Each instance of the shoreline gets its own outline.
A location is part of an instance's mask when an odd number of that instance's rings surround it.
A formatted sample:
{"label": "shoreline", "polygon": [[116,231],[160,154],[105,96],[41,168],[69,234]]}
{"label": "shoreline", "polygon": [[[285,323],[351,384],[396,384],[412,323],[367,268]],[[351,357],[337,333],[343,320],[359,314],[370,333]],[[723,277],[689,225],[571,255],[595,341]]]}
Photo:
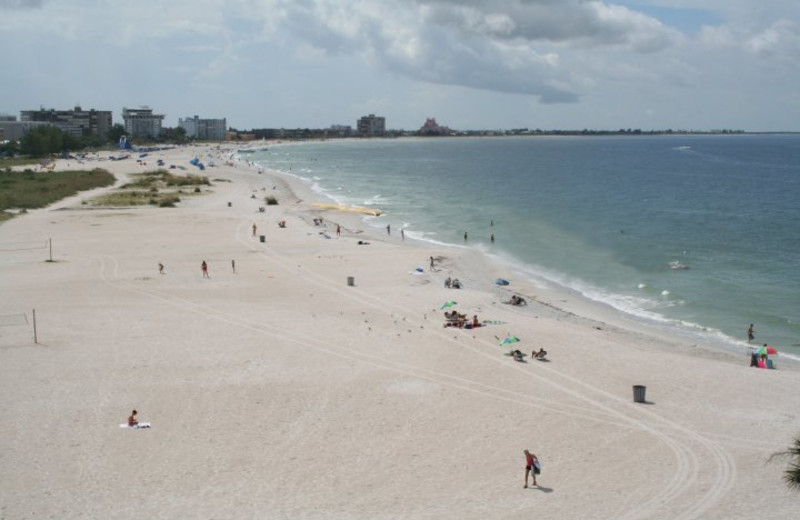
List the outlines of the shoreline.
{"label": "shoreline", "polygon": [[[761,345],[749,345],[718,330],[695,323],[687,323],[658,314],[649,316],[647,311],[634,312],[615,305],[611,302],[595,299],[574,288],[568,287],[539,272],[534,272],[530,266],[519,265],[513,260],[503,258],[480,246],[468,246],[416,237],[414,232],[406,234],[406,239],[413,243],[432,248],[442,247],[457,250],[464,247],[486,257],[486,269],[492,271],[494,275],[487,275],[484,279],[507,278],[514,273],[514,286],[507,287],[505,291],[517,292],[529,299],[536,299],[537,293],[547,295],[542,298],[542,303],[564,312],[600,322],[610,322],[620,329],[631,329],[639,333],[658,336],[661,340],[683,348],[710,350],[709,355],[728,355],[735,359],[745,359],[753,349]],[[285,179],[295,191],[300,191],[304,195],[299,199],[310,200],[322,197],[325,201],[329,200],[336,205],[343,203],[332,194],[315,188],[313,179],[297,174],[270,170],[272,175]],[[791,367],[795,370],[800,369],[800,358],[784,352],[779,359],[783,367]],[[361,221],[374,235],[381,237],[382,228],[366,221],[365,216]],[[274,142],[268,147],[301,146],[307,142]],[[377,223],[380,216],[373,216],[369,220]],[[491,283],[482,286],[484,290],[490,290]],[[563,309],[553,303],[568,304]],[[347,141],[332,139],[327,142]],[[260,164],[259,168],[268,168]]]}
{"label": "shoreline", "polygon": [[[113,511],[117,518],[203,516],[212,511],[215,518],[268,517],[415,518],[589,518],[742,518],[761,515],[784,517],[796,509],[796,495],[781,484],[782,464],[764,464],[771,453],[784,449],[800,428],[793,392],[800,380],[795,370],[752,370],[745,359],[706,351],[582,314],[579,298],[531,287],[538,300],[523,308],[499,303],[507,293],[491,282],[500,268],[478,250],[433,245],[373,230],[354,214],[311,209],[312,191],[281,177],[236,163],[205,171],[209,178],[228,179],[174,208],[139,207],[85,211],[79,201],[34,211],[0,225],[0,243],[53,236],[55,264],[43,262],[39,252],[7,253],[0,265],[1,317],[37,310],[40,344],[34,344],[25,325],[0,326],[0,387],[5,440],[2,508],[8,517],[51,516],[83,518]],[[444,327],[442,303],[457,298],[457,311],[477,316],[487,325],[471,330]],[[523,448],[535,452],[544,465],[538,488],[522,489]],[[547,349],[549,361],[513,361],[500,341],[509,334],[520,337],[519,350]],[[212,147],[192,147],[163,153],[175,163],[217,151]],[[152,428],[140,431],[118,428],[133,408]],[[632,403],[631,385],[647,385],[647,403]],[[442,281],[450,273],[464,281],[464,289],[444,289]],[[273,191],[281,204],[258,209]],[[454,461],[469,468],[467,476],[453,474]],[[117,173],[137,170],[132,163],[113,165]],[[210,265],[210,280],[200,274],[201,259]],[[428,272],[428,257],[437,256],[437,271]],[[342,238],[335,237],[335,222],[343,226]]]}

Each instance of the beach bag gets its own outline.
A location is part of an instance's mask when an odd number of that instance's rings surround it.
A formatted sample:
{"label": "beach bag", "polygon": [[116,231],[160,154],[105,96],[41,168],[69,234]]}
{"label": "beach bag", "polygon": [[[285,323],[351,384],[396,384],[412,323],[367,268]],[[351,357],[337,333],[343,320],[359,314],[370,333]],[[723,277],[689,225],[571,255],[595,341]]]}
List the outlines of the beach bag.
{"label": "beach bag", "polygon": [[539,475],[541,472],[541,468],[540,464],[538,460],[535,460],[533,466],[533,471],[535,475]]}

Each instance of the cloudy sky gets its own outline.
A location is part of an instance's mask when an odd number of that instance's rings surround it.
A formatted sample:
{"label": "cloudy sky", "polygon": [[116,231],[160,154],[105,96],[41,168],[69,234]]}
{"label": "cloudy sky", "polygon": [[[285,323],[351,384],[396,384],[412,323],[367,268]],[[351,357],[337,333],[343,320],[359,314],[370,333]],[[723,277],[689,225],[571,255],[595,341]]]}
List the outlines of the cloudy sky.
{"label": "cloudy sky", "polygon": [[166,116],[165,125],[176,126],[179,117],[227,118],[229,126],[244,129],[257,127],[322,128],[335,124],[355,125],[356,118],[369,113],[385,116],[390,129],[417,129],[429,116],[454,129],[530,128],[581,129],[742,129],[754,131],[800,130],[800,0],[163,0],[0,0],[0,46],[3,50],[0,112],[19,116],[19,111],[41,107],[67,109],[75,105],[112,111],[119,122],[122,107],[149,106]]}

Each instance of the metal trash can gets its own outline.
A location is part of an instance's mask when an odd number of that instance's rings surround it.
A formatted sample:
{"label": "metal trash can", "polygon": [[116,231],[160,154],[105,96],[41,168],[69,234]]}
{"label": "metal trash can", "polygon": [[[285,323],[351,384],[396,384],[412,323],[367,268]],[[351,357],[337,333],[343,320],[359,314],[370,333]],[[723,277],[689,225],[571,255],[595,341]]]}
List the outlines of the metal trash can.
{"label": "metal trash can", "polygon": [[265,235],[260,235],[259,238],[260,242],[263,243],[265,242]]}
{"label": "metal trash can", "polygon": [[646,386],[640,385],[633,385],[633,401],[639,403],[646,403],[645,397],[646,393]]}
{"label": "metal trash can", "polygon": [[347,279],[347,285],[350,286],[354,286],[354,277],[352,276],[348,276]]}

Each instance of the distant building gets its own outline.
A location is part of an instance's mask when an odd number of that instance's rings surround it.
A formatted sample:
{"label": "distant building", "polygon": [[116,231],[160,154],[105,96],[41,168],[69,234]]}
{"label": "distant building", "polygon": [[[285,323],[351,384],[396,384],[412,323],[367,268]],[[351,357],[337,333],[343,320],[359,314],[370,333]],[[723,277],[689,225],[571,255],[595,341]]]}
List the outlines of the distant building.
{"label": "distant building", "polygon": [[134,109],[130,109],[123,107],[123,117],[125,130],[128,135],[133,138],[153,139],[159,137],[161,133],[162,123],[165,116],[162,114],[153,114],[153,110],[148,107],[142,107]]}
{"label": "distant building", "polygon": [[438,135],[449,135],[452,131],[447,127],[441,126],[437,123],[435,118],[427,118],[425,123],[420,128],[418,132],[421,135],[435,136]]}
{"label": "distant building", "polygon": [[386,132],[385,121],[385,117],[377,117],[373,114],[368,114],[370,115],[361,117],[357,122],[357,135],[370,137],[379,136],[383,136]]}
{"label": "distant building", "polygon": [[323,131],[326,136],[339,138],[350,137],[353,135],[353,130],[350,125],[346,125],[334,124],[328,129]]}
{"label": "distant building", "polygon": [[217,141],[225,140],[227,127],[225,118],[221,119],[201,119],[196,115],[189,118],[179,118],[179,127],[183,128],[186,132],[186,136],[190,138]]}
{"label": "distant building", "polygon": [[20,122],[30,122],[49,123],[76,137],[86,137],[95,136],[105,140],[112,125],[112,112],[92,109],[83,111],[79,105],[72,110],[65,110],[43,109],[21,111]]}
{"label": "distant building", "polygon": [[0,142],[9,141],[17,141],[23,137],[34,128],[40,126],[49,126],[53,124],[49,122],[25,121],[17,121],[16,116],[5,114],[0,114]]}

